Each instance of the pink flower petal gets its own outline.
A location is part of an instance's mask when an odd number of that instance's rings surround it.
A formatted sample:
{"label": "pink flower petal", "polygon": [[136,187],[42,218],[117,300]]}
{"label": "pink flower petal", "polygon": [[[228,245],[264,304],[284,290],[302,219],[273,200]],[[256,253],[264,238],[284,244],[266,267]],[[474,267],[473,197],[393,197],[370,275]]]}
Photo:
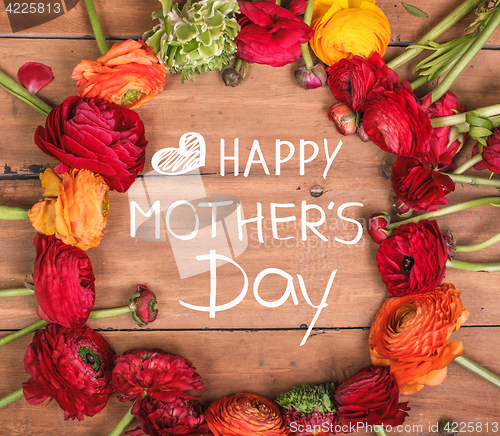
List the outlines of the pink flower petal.
{"label": "pink flower petal", "polygon": [[21,82],[26,89],[32,93],[35,94],[42,88],[49,83],[53,79],[53,75],[51,69],[47,66],[41,63],[32,62],[28,62],[19,68],[18,73],[18,77]]}

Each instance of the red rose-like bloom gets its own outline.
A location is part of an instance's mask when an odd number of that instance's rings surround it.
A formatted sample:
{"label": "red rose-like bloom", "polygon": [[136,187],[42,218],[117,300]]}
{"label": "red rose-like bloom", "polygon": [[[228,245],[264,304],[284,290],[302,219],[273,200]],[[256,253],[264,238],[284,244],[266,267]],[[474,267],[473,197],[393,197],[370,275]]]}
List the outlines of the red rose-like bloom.
{"label": "red rose-like bloom", "polygon": [[141,426],[125,434],[132,436],[157,436],[190,435],[207,436],[209,432],[200,404],[197,400],[189,399],[187,400],[179,398],[167,403],[146,396],[141,403],[141,408],[133,415],[140,420]]}
{"label": "red rose-like bloom", "polygon": [[367,95],[374,86],[381,83],[386,84],[390,83],[395,84],[399,82],[398,75],[391,69],[387,67],[378,52],[374,52],[370,58],[366,59],[356,55],[349,59],[342,59],[327,69],[328,75],[327,81],[334,96],[337,100],[346,104],[355,112],[362,112]]}
{"label": "red rose-like bloom", "polygon": [[84,416],[93,416],[104,408],[113,390],[111,379],[111,372],[115,355],[106,341],[101,335],[87,326],[71,329],[55,324],[50,324],[44,329],[36,331],[33,339],[26,352],[24,359],[25,371],[32,376],[23,386],[24,395],[29,404],[40,404],[47,399],[55,399],[65,413],[65,419],[74,419],[83,420]]}
{"label": "red rose-like bloom", "polygon": [[114,388],[123,395],[119,400],[126,401],[137,397],[134,407],[134,414],[138,409],[145,393],[155,399],[166,402],[170,402],[177,398],[192,398],[193,396],[185,391],[190,390],[201,390],[203,386],[200,375],[196,373],[195,369],[189,361],[178,355],[166,352],[160,349],[138,349],[127,351],[117,358],[112,377]]}
{"label": "red rose-like bloom", "polygon": [[342,426],[357,426],[357,423],[364,423],[371,425],[397,426],[403,423],[408,415],[404,410],[410,410],[406,403],[399,403],[399,390],[397,382],[387,367],[368,367],[361,370],[353,376],[341,383],[334,392],[333,398],[337,406],[337,415],[339,422]]}
{"label": "red rose-like bloom", "polygon": [[234,395],[224,397],[210,404],[206,411],[205,417],[209,427],[215,436],[264,436],[287,435],[286,425],[278,405],[269,399],[258,395],[247,393],[238,393]]}
{"label": "red rose-like bloom", "polygon": [[61,162],[55,169],[58,174],[66,172],[71,168],[86,169],[101,175],[111,189],[124,192],[128,189],[144,166],[145,158],[145,150],[147,143],[144,137],[144,126],[137,113],[132,110],[98,99],[74,97],[68,97],[63,103],[52,110],[49,114],[44,128],[40,125],[35,132],[35,142],[42,151]]}
{"label": "red rose-like bloom", "polygon": [[430,140],[433,130],[429,119],[422,108],[418,103],[407,81],[400,85],[395,85],[387,89],[382,86],[376,87],[369,93],[364,106],[363,126],[365,132],[372,141],[383,150],[400,156],[413,157],[429,154]]}
{"label": "red rose-like bloom", "polygon": [[436,221],[424,220],[417,223],[404,224],[394,230],[389,238],[381,242],[377,255],[377,266],[387,287],[388,292],[393,296],[398,296],[414,294],[420,294],[430,291],[440,284],[444,276],[448,258],[445,240],[438,226]]}
{"label": "red rose-like bloom", "polygon": [[87,320],[95,302],[95,295],[94,276],[91,263],[85,252],[78,248],[65,244],[54,236],[48,236],[38,233],[33,241],[36,248],[36,258],[33,276],[35,288],[35,295],[39,304],[37,315],[42,319],[52,323],[56,323],[71,328],[82,326]]}
{"label": "red rose-like bloom", "polygon": [[[484,159],[473,167],[477,170],[482,170],[487,169],[495,173],[500,174],[500,127],[495,127],[492,134],[487,139],[487,145],[483,147],[482,156]],[[472,156],[476,155],[478,152],[478,144],[476,144],[473,149]]]}
{"label": "red rose-like bloom", "polygon": [[388,226],[390,223],[390,216],[385,212],[379,212],[371,215],[368,219],[368,234],[370,235],[374,242],[379,243],[388,238],[386,231],[389,231]]}
{"label": "red rose-like bloom", "polygon": [[241,17],[238,21],[242,27],[235,40],[237,44],[237,55],[243,61],[268,65],[276,67],[280,67],[296,61],[301,55],[301,45],[308,42],[312,34],[312,29],[290,11],[269,1],[250,2],[246,1],[238,1]]}
{"label": "red rose-like bloom", "polygon": [[448,175],[435,171],[430,169],[429,163],[423,159],[398,157],[395,162],[392,169],[391,178],[391,185],[396,195],[403,204],[418,212],[438,210],[439,206],[447,204],[446,195],[455,190],[455,184]]}
{"label": "red rose-like bloom", "polygon": [[[465,141],[466,137],[463,133],[458,133],[457,127],[451,126],[433,128],[433,133],[430,140],[430,150],[426,158],[434,168],[443,170],[449,167],[452,163],[452,159],[460,150]],[[449,91],[437,101],[431,105],[432,95],[428,94],[424,99],[422,105],[428,117],[431,118],[453,115],[457,113],[466,111],[466,107],[462,107],[456,95]]]}

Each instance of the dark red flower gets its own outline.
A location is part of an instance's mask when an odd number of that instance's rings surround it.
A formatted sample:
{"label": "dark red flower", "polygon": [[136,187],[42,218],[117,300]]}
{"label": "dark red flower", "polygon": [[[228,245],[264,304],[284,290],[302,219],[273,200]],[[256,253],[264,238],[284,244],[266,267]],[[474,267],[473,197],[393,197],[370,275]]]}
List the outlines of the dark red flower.
{"label": "dark red flower", "polygon": [[237,55],[242,61],[270,65],[276,67],[284,66],[297,60],[301,55],[301,45],[308,42],[312,34],[312,29],[290,11],[269,1],[260,1],[254,2],[238,1],[241,17],[238,21],[242,27],[235,40],[237,44]]}
{"label": "dark red flower", "polygon": [[[460,150],[466,139],[466,134],[458,132],[458,129],[454,126],[446,126],[444,127],[433,128],[433,132],[430,141],[430,150],[426,158],[429,161],[433,168],[442,170],[449,169],[453,158]],[[457,113],[466,111],[466,106],[462,107],[456,95],[449,91],[437,101],[431,104],[432,95],[428,94],[422,102],[422,106],[429,118],[432,118],[453,115]]]}
{"label": "dark red flower", "polygon": [[393,296],[399,296],[424,293],[430,291],[440,284],[444,276],[448,257],[446,243],[436,221],[423,220],[416,223],[411,223],[402,225],[393,231],[389,238],[381,242],[377,255],[377,266],[386,285],[389,293]]}
{"label": "dark red flower", "polygon": [[192,390],[201,390],[203,386],[200,375],[196,373],[195,369],[189,361],[178,355],[166,352],[160,349],[138,349],[127,351],[117,358],[112,377],[114,388],[123,395],[119,400],[126,401],[137,397],[134,407],[134,414],[138,409],[144,394],[161,401],[170,402],[177,398],[192,398],[193,396],[185,391]]}
{"label": "dark red flower", "polygon": [[430,140],[433,130],[430,120],[418,102],[407,81],[387,88],[378,86],[369,93],[364,106],[363,124],[365,132],[372,141],[383,150],[403,157],[415,157],[427,155],[430,149]]}
{"label": "dark red flower", "polygon": [[368,234],[370,235],[374,242],[379,243],[388,238],[388,231],[389,233],[388,225],[390,222],[390,216],[385,212],[379,212],[371,215],[368,219]]}
{"label": "dark red flower", "polygon": [[380,366],[378,367],[368,367],[361,370],[353,376],[341,383],[334,392],[334,400],[337,405],[337,416],[341,426],[357,426],[357,423],[365,423],[369,425],[379,425],[394,426],[401,425],[409,414],[404,411],[410,410],[406,403],[399,403],[399,390],[398,385],[389,368]]}
{"label": "dark red flower", "polygon": [[444,205],[448,203],[446,196],[455,190],[455,184],[448,175],[430,169],[429,163],[423,159],[398,157],[395,162],[392,169],[391,178],[391,185],[396,195],[403,204],[418,212],[427,211],[433,211],[438,209],[440,205]]}
{"label": "dark red flower", "polygon": [[177,398],[170,402],[163,402],[150,397],[146,396],[141,403],[141,407],[134,415],[140,422],[140,427],[126,433],[131,436],[159,436],[190,435],[207,436],[209,433],[208,425],[206,424],[202,408],[197,400]]}
{"label": "dark red flower", "polygon": [[89,257],[79,248],[65,244],[54,236],[48,236],[38,233],[34,240],[36,251],[36,259],[34,267],[33,277],[35,288],[35,295],[39,304],[37,315],[42,319],[52,323],[56,323],[71,328],[79,327],[85,324],[94,305],[95,299],[95,279]]}
{"label": "dark red flower", "polygon": [[[473,167],[477,170],[482,170],[487,169],[495,173],[500,174],[500,127],[495,127],[492,134],[487,139],[487,145],[483,147],[482,156],[484,159]],[[476,143],[472,153],[472,157],[478,153],[478,144]]]}
{"label": "dark red flower", "polygon": [[60,174],[66,172],[71,168],[87,169],[102,176],[111,189],[124,192],[128,189],[144,166],[145,158],[145,150],[147,143],[144,137],[144,126],[137,113],[132,110],[98,99],[74,97],[68,97],[63,103],[52,110],[49,114],[44,128],[40,125],[35,132],[35,142],[42,151],[61,162],[54,170]]}
{"label": "dark red flower", "polygon": [[132,311],[132,317],[139,327],[143,327],[156,320],[158,313],[158,307],[156,297],[157,296],[144,285],[137,284],[137,291],[132,296],[129,302],[129,307]]}
{"label": "dark red flower", "polygon": [[46,65],[41,63],[33,62],[27,62],[20,67],[18,71],[18,77],[21,82],[26,89],[31,93],[35,94],[46,85],[53,80],[53,75],[51,69]]}
{"label": "dark red flower", "polygon": [[310,68],[312,70],[308,70],[306,65],[301,65],[296,69],[294,73],[297,83],[303,88],[307,90],[311,89],[315,89],[319,87],[324,86],[326,82],[326,72],[323,64],[319,63]]}
{"label": "dark red flower", "polygon": [[[339,423],[335,413],[327,413],[315,412],[307,414],[287,408],[283,412],[283,417],[287,424],[287,430],[291,436],[329,436],[335,434],[335,428]],[[323,431],[315,431],[318,429],[325,430]]]}
{"label": "dark red flower", "polygon": [[25,371],[32,376],[23,386],[24,397],[31,404],[40,404],[49,399],[55,399],[65,413],[65,419],[74,419],[83,420],[84,416],[93,416],[104,408],[113,390],[111,379],[111,373],[115,356],[109,345],[101,335],[86,326],[71,329],[55,324],[50,324],[44,329],[38,330],[27,350],[24,359]]}
{"label": "dark red flower", "polygon": [[387,67],[377,51],[370,58],[366,59],[356,55],[349,59],[343,59],[331,66],[327,68],[328,76],[327,81],[334,96],[337,100],[346,104],[355,112],[362,112],[366,98],[371,89],[381,83],[385,85],[399,83],[398,75],[391,69]]}

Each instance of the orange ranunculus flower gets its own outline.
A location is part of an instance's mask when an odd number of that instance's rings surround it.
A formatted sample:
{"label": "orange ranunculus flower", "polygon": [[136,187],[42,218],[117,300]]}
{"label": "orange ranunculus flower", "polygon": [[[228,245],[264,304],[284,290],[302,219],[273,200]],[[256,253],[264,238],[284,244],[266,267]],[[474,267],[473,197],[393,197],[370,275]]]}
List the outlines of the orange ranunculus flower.
{"label": "orange ranunculus flower", "polygon": [[389,43],[390,37],[390,28],[389,23],[382,10],[375,5],[375,0],[315,0],[312,22],[311,26],[314,32],[310,42],[311,47],[318,58],[330,66],[344,58],[350,59],[354,54],[367,59],[375,52],[383,56]]}
{"label": "orange ranunculus flower", "polygon": [[122,42],[114,44],[111,49],[96,60],[83,60],[77,65],[72,74],[72,78],[77,80],[77,89],[79,97],[99,98],[131,109],[135,109],[152,99],[164,87],[166,72],[164,66],[159,64],[157,58],[150,47],[146,46],[142,40],[127,40]]}
{"label": "orange ranunculus flower", "polygon": [[431,291],[423,294],[389,298],[378,312],[372,324],[369,337],[369,345],[371,361],[374,366],[390,366],[391,371],[398,383],[401,394],[409,395],[419,391],[426,385],[437,385],[443,382],[446,376],[447,365],[464,352],[462,341],[451,341],[450,336],[467,320],[469,313],[464,307],[460,299],[462,293],[454,288],[452,283],[443,284]]}
{"label": "orange ranunculus flower", "polygon": [[49,198],[34,205],[30,210],[28,214],[33,225],[36,230],[47,235],[54,235],[68,245],[76,246],[83,250],[97,246],[102,238],[107,219],[109,208],[108,192],[109,188],[101,176],[95,174],[88,170],[81,170],[73,169],[59,176],[51,169],[47,169],[40,177],[45,196],[58,197],[56,198]]}
{"label": "orange ranunculus flower", "polygon": [[205,418],[210,429],[215,436],[245,436],[249,435],[260,436],[286,435],[286,424],[282,416],[279,406],[270,399],[258,395],[247,393],[238,393],[234,395],[224,397],[210,404],[205,413]]}

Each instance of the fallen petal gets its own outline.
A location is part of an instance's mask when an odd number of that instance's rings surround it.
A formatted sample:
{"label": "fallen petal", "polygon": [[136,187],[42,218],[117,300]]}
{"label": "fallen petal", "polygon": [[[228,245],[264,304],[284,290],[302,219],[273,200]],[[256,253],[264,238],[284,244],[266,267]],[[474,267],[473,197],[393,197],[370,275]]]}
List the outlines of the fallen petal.
{"label": "fallen petal", "polygon": [[26,89],[32,93],[35,94],[42,88],[49,83],[53,79],[53,75],[51,69],[47,66],[41,63],[32,62],[28,62],[19,68],[18,73],[18,77],[21,82]]}

